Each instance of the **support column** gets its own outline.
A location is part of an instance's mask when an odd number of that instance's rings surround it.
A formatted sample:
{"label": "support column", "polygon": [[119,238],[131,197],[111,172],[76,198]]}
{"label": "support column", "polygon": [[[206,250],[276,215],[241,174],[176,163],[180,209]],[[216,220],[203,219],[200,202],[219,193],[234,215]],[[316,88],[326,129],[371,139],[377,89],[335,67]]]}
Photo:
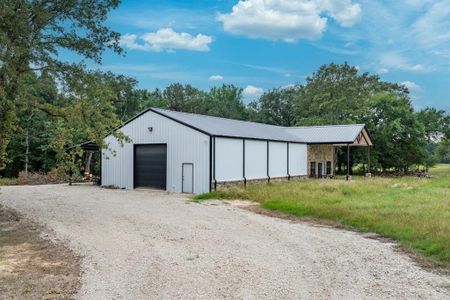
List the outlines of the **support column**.
{"label": "support column", "polygon": [[216,170],[216,140],[214,136],[213,138],[213,176],[214,186],[214,190],[217,190]]}
{"label": "support column", "polygon": [[348,181],[350,178],[350,146],[351,145],[347,144],[347,171],[346,180]]}
{"label": "support column", "polygon": [[366,162],[368,162],[367,165],[367,172],[366,177],[371,177],[371,166],[370,151],[370,146],[368,146],[367,153],[368,158],[367,156],[368,161]]}
{"label": "support column", "polygon": [[243,139],[243,173],[244,183],[244,187],[246,187],[247,183],[246,175],[245,170],[245,154],[246,156],[245,147],[245,139]]}
{"label": "support column", "polygon": [[270,183],[269,162],[269,141],[267,141],[267,148],[266,152],[267,156],[267,160],[266,164],[267,170],[267,174],[268,182]]}

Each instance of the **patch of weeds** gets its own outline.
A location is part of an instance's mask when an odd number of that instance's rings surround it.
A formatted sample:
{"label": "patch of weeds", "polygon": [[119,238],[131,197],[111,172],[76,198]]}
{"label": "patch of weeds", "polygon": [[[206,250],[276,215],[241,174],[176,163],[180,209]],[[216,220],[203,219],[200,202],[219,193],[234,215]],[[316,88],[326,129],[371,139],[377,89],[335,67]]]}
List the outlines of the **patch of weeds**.
{"label": "patch of weeds", "polygon": [[18,184],[17,179],[18,178],[0,178],[0,186],[16,185]]}
{"label": "patch of weeds", "polygon": [[24,293],[31,293],[33,290],[33,286],[34,288],[33,284],[29,283],[26,283],[24,290]]}
{"label": "patch of weeds", "polygon": [[200,202],[205,200],[224,199],[228,198],[226,193],[223,191],[212,191],[212,192],[201,194],[193,196],[192,200],[195,202]]}
{"label": "patch of weeds", "polygon": [[196,260],[194,259],[199,259],[200,256],[197,254],[196,255],[188,256],[186,259],[186,260],[191,261]]}
{"label": "patch of weeds", "polygon": [[113,185],[108,185],[106,186],[102,186],[102,188],[107,189],[121,189],[117,186]]}

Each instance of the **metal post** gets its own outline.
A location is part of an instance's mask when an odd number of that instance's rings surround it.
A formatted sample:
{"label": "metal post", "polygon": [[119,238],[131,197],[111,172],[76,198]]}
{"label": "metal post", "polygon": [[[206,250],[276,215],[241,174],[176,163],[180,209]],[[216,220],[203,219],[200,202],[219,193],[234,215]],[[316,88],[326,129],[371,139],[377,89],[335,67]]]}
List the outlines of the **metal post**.
{"label": "metal post", "polygon": [[347,173],[346,180],[348,181],[350,178],[350,146],[351,145],[347,144]]}
{"label": "metal post", "polygon": [[287,144],[287,170],[288,180],[290,180],[290,176],[289,163],[289,145],[290,145],[288,141]]}
{"label": "metal post", "polygon": [[213,176],[214,186],[214,190],[217,190],[216,170],[216,140],[214,136],[213,138]]}
{"label": "metal post", "polygon": [[269,141],[267,141],[267,148],[266,152],[267,156],[267,160],[266,164],[268,165],[266,165],[267,169],[267,174],[268,182],[270,183],[269,167]]}
{"label": "metal post", "polygon": [[247,183],[245,171],[245,139],[243,139],[243,171],[244,185],[246,188]]}

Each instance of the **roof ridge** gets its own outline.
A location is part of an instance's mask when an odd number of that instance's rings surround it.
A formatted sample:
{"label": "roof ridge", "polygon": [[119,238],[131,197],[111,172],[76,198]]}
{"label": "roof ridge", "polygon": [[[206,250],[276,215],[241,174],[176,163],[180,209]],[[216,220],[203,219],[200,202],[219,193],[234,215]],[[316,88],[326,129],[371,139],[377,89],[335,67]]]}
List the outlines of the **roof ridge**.
{"label": "roof ridge", "polygon": [[174,113],[185,114],[191,115],[204,117],[216,119],[220,119],[229,121],[233,121],[247,123],[262,125],[275,127],[282,128],[290,128],[288,127],[287,127],[276,125],[259,122],[243,120],[220,117],[207,115],[189,112],[175,111],[166,109],[158,108],[153,108],[153,107],[150,109],[160,110],[158,111]]}
{"label": "roof ridge", "polygon": [[333,127],[342,127],[359,126],[365,126],[365,124],[361,123],[357,123],[355,124],[343,124],[325,125],[318,125],[304,126],[300,126],[284,127],[288,129],[306,128],[316,128]]}

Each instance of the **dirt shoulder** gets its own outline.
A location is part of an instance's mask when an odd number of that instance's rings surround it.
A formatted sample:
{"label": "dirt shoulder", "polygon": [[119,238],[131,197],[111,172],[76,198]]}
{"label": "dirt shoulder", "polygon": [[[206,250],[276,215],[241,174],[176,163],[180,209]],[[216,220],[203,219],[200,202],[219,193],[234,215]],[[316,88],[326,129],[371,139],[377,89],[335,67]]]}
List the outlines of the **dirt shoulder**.
{"label": "dirt shoulder", "polygon": [[80,284],[80,260],[67,248],[42,237],[43,227],[25,219],[20,215],[13,211],[0,205],[0,299],[71,299],[78,289]]}

